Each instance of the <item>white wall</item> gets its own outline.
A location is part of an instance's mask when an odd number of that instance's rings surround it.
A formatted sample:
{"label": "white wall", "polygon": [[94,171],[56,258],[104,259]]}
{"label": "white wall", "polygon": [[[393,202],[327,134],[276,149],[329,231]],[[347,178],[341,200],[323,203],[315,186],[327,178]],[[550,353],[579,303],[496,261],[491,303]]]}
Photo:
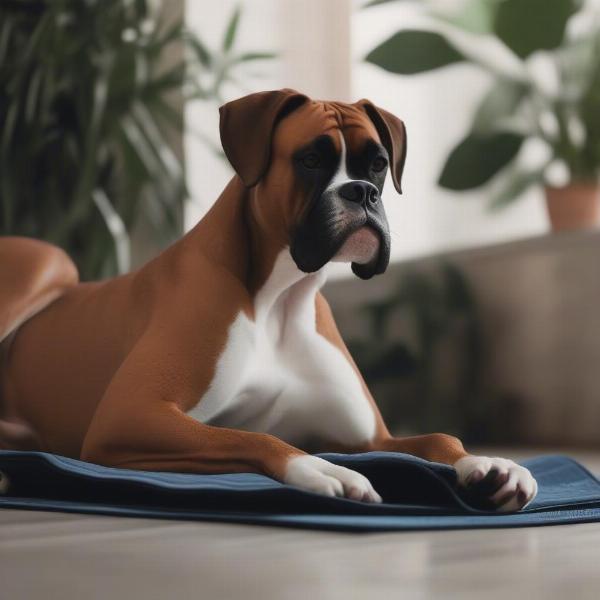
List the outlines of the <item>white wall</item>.
{"label": "white wall", "polygon": [[[363,0],[246,0],[241,2],[244,11],[239,40],[242,49],[273,50],[280,53],[282,59],[255,66],[252,71],[263,71],[263,78],[253,73],[245,76],[242,88],[226,89],[228,100],[252,91],[292,86],[313,96],[355,100],[365,96],[404,119],[408,129],[409,148],[402,197],[396,195],[389,181],[384,195],[392,232],[392,259],[399,259],[453,248],[475,246],[537,234],[548,229],[540,191],[534,191],[501,213],[488,214],[485,207],[486,190],[457,194],[440,189],[435,183],[445,157],[452,146],[464,134],[475,104],[486,86],[486,77],[471,66],[460,66],[419,76],[403,77],[392,75],[362,60],[369,50],[394,32],[415,20],[414,10],[400,1],[362,10]],[[194,201],[187,212],[186,225],[191,227],[216,198],[231,175],[228,167],[214,157],[192,133],[197,128],[218,142],[218,121],[217,106],[198,105],[187,108],[188,130],[185,141],[190,191]],[[223,0],[218,4],[187,0],[187,21],[210,45],[218,44],[227,19],[237,2],[233,0]]]}

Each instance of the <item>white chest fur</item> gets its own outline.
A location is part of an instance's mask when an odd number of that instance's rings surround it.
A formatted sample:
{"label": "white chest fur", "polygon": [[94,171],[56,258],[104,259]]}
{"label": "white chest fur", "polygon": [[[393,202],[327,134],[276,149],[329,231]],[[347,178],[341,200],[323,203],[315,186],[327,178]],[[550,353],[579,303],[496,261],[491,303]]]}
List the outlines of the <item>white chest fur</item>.
{"label": "white chest fur", "polygon": [[352,445],[371,440],[375,432],[375,417],[354,370],[340,351],[315,330],[315,295],[324,282],[324,272],[307,275],[298,270],[286,248],[277,258],[272,274],[256,296],[254,322],[241,312],[230,327],[227,344],[218,362],[212,384],[199,403],[189,414],[204,423],[272,434],[301,447],[318,447],[324,442],[337,442]]}

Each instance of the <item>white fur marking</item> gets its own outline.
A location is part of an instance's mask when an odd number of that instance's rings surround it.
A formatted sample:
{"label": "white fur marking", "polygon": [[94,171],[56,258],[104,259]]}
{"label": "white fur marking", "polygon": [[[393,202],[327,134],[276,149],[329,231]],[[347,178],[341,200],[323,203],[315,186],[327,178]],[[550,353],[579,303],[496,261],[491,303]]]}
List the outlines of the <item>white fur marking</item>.
{"label": "white fur marking", "polygon": [[347,151],[345,141],[342,133],[340,131],[340,141],[341,145],[340,162],[334,175],[326,189],[326,191],[339,186],[346,182],[353,181],[347,170]]}
{"label": "white fur marking", "polygon": [[337,442],[350,445],[364,443],[375,436],[375,416],[356,373],[343,354],[316,331],[315,295],[326,279],[324,270],[307,275],[297,268],[287,248],[277,258],[273,271],[255,299],[255,322],[241,312],[230,327],[227,344],[217,364],[213,382],[199,403],[189,414],[204,423],[273,434],[290,443],[306,448],[319,448],[323,442]]}
{"label": "white fur marking", "polygon": [[367,181],[360,179],[355,179],[351,177],[347,169],[347,147],[343,135],[340,131],[340,138],[341,149],[340,156],[340,162],[336,171],[326,189],[328,191],[341,185],[348,182],[356,182]]}
{"label": "white fur marking", "polygon": [[[366,264],[375,258],[379,248],[379,239],[372,230],[364,230],[362,231],[355,231],[346,241],[335,256],[330,260],[333,262],[355,262],[361,264]],[[348,172],[347,167],[347,149],[344,137],[340,130],[340,141],[341,147],[340,158],[340,162],[334,175],[325,191],[333,191],[340,187],[345,183],[352,182],[359,182],[364,180],[353,179]]]}
{"label": "white fur marking", "polygon": [[331,463],[315,456],[303,455],[291,459],[288,464],[284,478],[285,483],[296,486],[308,491],[328,496],[347,497],[353,500],[380,503],[382,499],[365,476],[354,471]]}
{"label": "white fur marking", "polygon": [[[503,501],[506,502],[497,508],[499,512],[508,512],[525,508],[536,497],[538,488],[536,481],[528,470],[510,459],[496,458],[491,458],[483,456],[467,456],[458,460],[454,465],[458,478],[458,483],[463,486],[468,486],[471,479],[478,481],[484,478],[487,473],[493,468],[503,475],[509,475],[506,483],[489,498],[494,502]],[[517,494],[519,490],[525,495],[524,502],[520,501]],[[511,499],[506,501],[507,496]]]}

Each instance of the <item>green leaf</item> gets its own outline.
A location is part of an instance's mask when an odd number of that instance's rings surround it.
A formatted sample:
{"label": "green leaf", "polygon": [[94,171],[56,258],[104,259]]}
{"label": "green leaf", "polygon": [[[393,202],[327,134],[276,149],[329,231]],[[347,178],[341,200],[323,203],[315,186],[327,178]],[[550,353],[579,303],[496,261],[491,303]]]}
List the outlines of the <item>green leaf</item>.
{"label": "green leaf", "polygon": [[104,190],[96,188],[91,195],[96,206],[106,225],[107,230],[112,238],[118,271],[119,274],[123,274],[129,271],[131,267],[130,245],[130,239],[125,226],[121,217],[110,201]]}
{"label": "green leaf", "polygon": [[4,21],[0,27],[0,65],[4,64],[9,46],[11,34],[13,30],[13,20],[4,16]]}
{"label": "green leaf", "polygon": [[24,115],[25,113],[25,119],[27,123],[31,123],[36,115],[36,109],[38,102],[43,73],[40,69],[36,69],[31,77],[27,90],[27,94]]}
{"label": "green leaf", "polygon": [[362,7],[366,8],[391,2],[396,1],[400,1],[398,0],[371,0]]}
{"label": "green leaf", "polygon": [[165,172],[173,182],[179,182],[182,176],[182,168],[180,163],[170,146],[166,143],[151,114],[143,104],[139,102],[135,102],[133,106],[133,115],[137,123],[139,128],[144,134],[149,144],[149,148],[152,150],[159,160]]}
{"label": "green leaf", "polygon": [[20,111],[19,103],[15,100],[11,105],[9,110],[6,113],[3,124],[3,129],[0,141],[0,148],[3,154],[4,155],[8,156],[12,142],[15,129]]}
{"label": "green leaf", "polygon": [[600,32],[597,28],[585,35],[580,35],[554,52],[554,56],[556,61],[562,86],[561,95],[566,99],[575,100],[583,97],[591,82],[600,75],[600,63],[598,59],[600,48]]}
{"label": "green leaf", "polygon": [[277,54],[270,52],[248,52],[238,56],[233,59],[232,63],[236,64],[239,63],[260,60],[269,60],[277,58]]}
{"label": "green leaf", "polygon": [[229,21],[225,34],[223,41],[222,47],[224,52],[230,51],[233,45],[236,35],[241,14],[241,7],[238,5],[235,9]]}
{"label": "green leaf", "polygon": [[537,50],[550,50],[556,48],[562,43],[568,19],[582,6],[580,0],[504,0],[499,6],[494,25],[494,30],[497,36],[512,50],[521,58],[525,58]]}
{"label": "green leaf", "polygon": [[150,44],[151,49],[156,49],[160,52],[161,51],[172,42],[178,42],[184,34],[184,26],[182,20],[177,20],[164,30],[159,29],[160,33],[154,38]]}
{"label": "green leaf", "polygon": [[151,95],[145,102],[146,104],[152,111],[154,118],[167,126],[167,128],[172,129],[180,135],[183,127],[183,116],[181,112],[175,108],[160,96]]}
{"label": "green leaf", "polygon": [[191,48],[201,64],[205,67],[209,69],[212,64],[213,60],[211,54],[202,41],[199,37],[190,32],[186,37],[187,40]]}
{"label": "green leaf", "polygon": [[494,21],[500,0],[467,0],[459,10],[441,12],[437,11],[433,13],[435,17],[471,33],[482,34],[487,34],[493,31],[493,27]]}
{"label": "green leaf", "polygon": [[486,136],[479,136],[475,134],[470,134],[459,143],[452,151],[443,169],[438,182],[441,186],[452,190],[459,191],[475,188],[487,183],[492,177],[512,160],[519,150],[524,138],[518,134],[502,132]]}
{"label": "green leaf", "polygon": [[184,82],[186,67],[185,63],[178,63],[173,65],[154,79],[145,84],[143,91],[144,93],[152,92],[152,94],[162,94],[174,89],[176,90],[180,89]]}
{"label": "green leaf", "polygon": [[[600,112],[598,108],[600,105],[600,69],[597,65],[592,75],[586,85],[586,88],[580,100],[580,115],[587,132],[585,144],[583,150],[584,169],[588,170],[588,178],[591,174],[591,179],[598,179],[600,172]],[[595,55],[600,57],[600,36],[596,36]]]}
{"label": "green leaf", "polygon": [[159,173],[163,176],[163,171],[161,165],[152,148],[140,129],[138,124],[131,115],[127,115],[123,120],[121,125],[124,138],[135,153],[136,157],[144,167],[148,174],[155,174]]}
{"label": "green leaf", "polygon": [[464,57],[439,33],[416,30],[404,30],[397,33],[374,49],[367,55],[365,60],[393,73],[408,75],[428,71],[463,61]]}
{"label": "green leaf", "polygon": [[[181,203],[186,192],[182,165],[170,145],[177,146],[181,139],[171,133],[182,128],[181,89],[187,80],[202,75],[202,83],[247,70],[255,61],[271,55],[236,48],[234,41],[240,34],[239,10],[229,14],[215,47],[205,45],[165,12],[160,16],[151,0],[4,0],[0,0],[0,231],[5,234],[33,236],[60,243],[76,261],[84,280],[114,274],[115,263],[126,264],[115,250],[116,233],[131,231],[138,219],[156,207],[157,241],[176,236],[181,230]],[[122,40],[122,31],[137,31],[138,37],[129,43]],[[215,101],[217,92],[209,85],[203,98]],[[178,61],[183,44],[190,62]],[[141,27],[147,17],[156,27]],[[221,50],[226,38],[229,51]]]}
{"label": "green leaf", "polygon": [[41,42],[51,29],[53,26],[53,15],[49,12],[42,16],[34,31],[23,50],[22,59],[25,62],[29,62],[39,48]]}
{"label": "green leaf", "polygon": [[472,127],[474,133],[478,134],[485,135],[502,128],[503,122],[513,116],[519,105],[527,92],[527,87],[523,84],[513,80],[499,79],[492,86],[488,92],[483,98],[478,107],[475,115]]}
{"label": "green leaf", "polygon": [[543,169],[527,171],[519,169],[509,174],[503,184],[493,195],[488,208],[492,211],[500,210],[519,199],[523,194],[528,189],[533,185],[543,181]]}
{"label": "green leaf", "polygon": [[135,0],[135,13],[138,18],[144,18],[147,16],[148,12],[148,2],[145,0]]}

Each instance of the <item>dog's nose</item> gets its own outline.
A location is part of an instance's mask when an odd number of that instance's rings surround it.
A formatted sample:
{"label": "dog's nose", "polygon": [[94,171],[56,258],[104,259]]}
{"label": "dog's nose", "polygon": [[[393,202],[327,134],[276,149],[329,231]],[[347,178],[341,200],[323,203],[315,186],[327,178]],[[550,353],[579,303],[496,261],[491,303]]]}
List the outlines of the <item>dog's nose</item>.
{"label": "dog's nose", "polygon": [[365,181],[349,181],[340,186],[338,192],[341,197],[347,200],[365,205],[369,202],[374,203],[378,202],[379,198],[379,192],[376,186],[369,182]]}

